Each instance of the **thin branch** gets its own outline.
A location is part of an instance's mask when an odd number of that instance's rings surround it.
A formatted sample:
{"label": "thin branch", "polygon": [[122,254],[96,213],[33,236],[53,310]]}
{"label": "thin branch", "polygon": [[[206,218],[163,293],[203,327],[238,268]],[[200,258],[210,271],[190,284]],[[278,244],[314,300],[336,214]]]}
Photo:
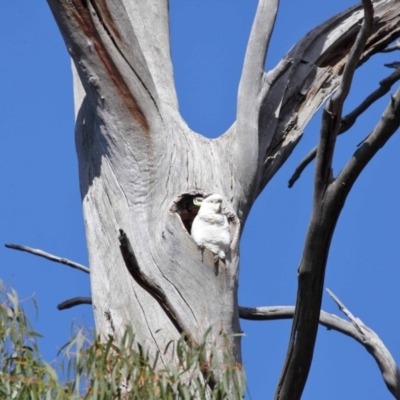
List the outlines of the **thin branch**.
{"label": "thin branch", "polygon": [[338,90],[328,103],[323,113],[320,138],[317,152],[314,183],[313,209],[307,233],[302,257],[298,271],[298,288],[295,313],[286,357],[275,395],[275,399],[284,400],[295,400],[300,399],[306,383],[312,360],[318,327],[326,266],[332,237],[343,203],[327,198],[327,192],[331,184],[331,167],[337,135],[339,131],[342,114],[343,104],[349,92],[354,72],[359,62],[373,25],[373,7],[370,0],[363,0],[364,18],[362,25],[348,58]]}
{"label": "thin branch", "polygon": [[[337,316],[321,310],[319,318],[319,324],[330,330],[334,330],[354,339],[364,347],[372,355],[381,371],[384,380],[390,392],[394,395],[396,399],[400,399],[400,372],[392,356],[378,336],[369,328],[364,325],[359,319],[354,317],[338,298],[327,288],[328,293],[338,305],[340,309],[353,322],[349,322]],[[272,306],[268,307],[255,307],[253,308],[239,307],[239,316],[243,319],[257,321],[262,321],[286,319],[292,319],[295,312],[295,306]]]}
{"label": "thin branch", "polygon": [[372,104],[385,95],[389,92],[394,83],[400,79],[400,67],[390,75],[378,83],[380,86],[373,92],[357,107],[350,113],[345,116],[341,121],[339,133],[340,134],[345,132],[353,126],[359,116],[369,108]]}
{"label": "thin branch", "polygon": [[351,321],[355,320],[355,318],[353,315],[345,306],[339,299],[331,290],[327,288],[326,290],[330,296],[338,306],[340,311],[344,313]]}
{"label": "thin branch", "polygon": [[377,334],[363,323],[360,319],[353,316],[353,315],[337,297],[327,288],[328,293],[336,303],[341,311],[348,317],[356,330],[357,334],[354,338],[365,347],[368,352],[373,356],[381,371],[384,380],[389,390],[396,399],[400,399],[400,371],[393,357]]}
{"label": "thin branch", "polygon": [[301,161],[299,164],[291,177],[288,182],[288,186],[289,188],[293,187],[294,183],[299,179],[302,173],[309,164],[315,159],[317,152],[317,146],[315,146]]}
{"label": "thin branch", "polygon": [[391,98],[390,102],[383,114],[381,119],[377,125],[355,152],[347,164],[340,173],[332,185],[332,194],[342,199],[346,197],[357,178],[368,163],[378,151],[381,147],[382,148],[392,135],[396,132],[400,125],[400,87]]}
{"label": "thin branch", "polygon": [[85,304],[92,305],[92,298],[90,297],[76,297],[71,299],[70,299],[63,302],[57,305],[57,309],[59,310],[63,310],[71,308],[76,306]]}
{"label": "thin branch", "polygon": [[[380,86],[367,97],[351,112],[341,119],[338,135],[343,134],[351,128],[357,120],[360,115],[364,112],[375,102],[389,92],[394,83],[400,79],[400,68],[378,83]],[[317,153],[317,146],[315,146],[301,161],[287,184],[290,189],[300,177],[305,168],[313,161]]]}
{"label": "thin branch", "polygon": [[400,50],[400,42],[399,40],[395,40],[397,41],[392,45],[387,46],[385,49],[381,50],[382,53],[392,52],[395,51]]}
{"label": "thin branch", "polygon": [[266,56],[274,26],[280,0],[259,0],[246,51],[243,68],[238,90],[236,131],[237,135],[234,149],[236,162],[240,162],[241,166],[236,172],[238,181],[242,187],[245,196],[249,199],[255,197],[257,188],[257,178],[260,153],[259,148],[259,117],[262,100],[259,93],[263,90],[267,92],[268,82],[274,83],[289,65],[287,61],[283,62],[280,70],[273,72],[271,76],[265,76],[264,69]]}
{"label": "thin branch", "polygon": [[[246,52],[239,88],[239,101],[243,95],[243,100],[249,99],[249,97],[255,98],[259,92],[264,74],[264,66],[270,40],[272,35],[279,4],[279,0],[259,0],[254,21],[252,27]],[[238,117],[246,117],[246,115],[239,115],[241,107],[247,108],[251,107],[244,102],[238,101]]]}
{"label": "thin branch", "polygon": [[[78,263],[51,254],[38,249],[34,249],[27,246],[11,244],[5,244],[5,247],[12,249],[23,251],[45,258],[51,261],[57,262],[79,270],[88,274],[90,274],[90,269]],[[65,301],[57,305],[57,310],[63,310],[84,304],[92,305],[92,301],[91,297],[76,297]]]}
{"label": "thin branch", "polygon": [[[253,308],[239,307],[239,317],[246,320],[262,321],[288,319],[292,319],[295,312],[295,306],[269,306],[267,307],[255,307]],[[363,344],[361,340],[358,332],[354,325],[349,322],[334,315],[321,310],[319,318],[319,323],[328,329],[332,329],[352,338]]]}
{"label": "thin branch", "polygon": [[400,68],[400,62],[398,61],[393,61],[395,62],[386,63],[383,65],[389,68],[393,68],[397,69]]}
{"label": "thin branch", "polygon": [[5,247],[12,249],[23,251],[42,257],[55,262],[60,263],[79,270],[88,274],[90,273],[90,269],[78,263],[71,261],[67,259],[56,256],[38,249],[31,248],[27,246],[12,244],[5,244]]}

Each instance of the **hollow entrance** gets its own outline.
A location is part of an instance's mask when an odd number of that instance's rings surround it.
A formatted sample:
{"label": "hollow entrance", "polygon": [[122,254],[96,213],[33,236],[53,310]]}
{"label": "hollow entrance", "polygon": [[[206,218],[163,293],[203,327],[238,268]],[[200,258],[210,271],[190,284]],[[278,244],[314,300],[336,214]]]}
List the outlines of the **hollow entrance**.
{"label": "hollow entrance", "polygon": [[191,234],[191,229],[193,221],[199,211],[199,207],[193,204],[193,200],[197,197],[203,198],[207,196],[203,193],[199,192],[194,192],[192,193],[186,193],[179,196],[175,199],[171,208],[170,211],[176,213],[180,216],[182,222],[188,233]]}

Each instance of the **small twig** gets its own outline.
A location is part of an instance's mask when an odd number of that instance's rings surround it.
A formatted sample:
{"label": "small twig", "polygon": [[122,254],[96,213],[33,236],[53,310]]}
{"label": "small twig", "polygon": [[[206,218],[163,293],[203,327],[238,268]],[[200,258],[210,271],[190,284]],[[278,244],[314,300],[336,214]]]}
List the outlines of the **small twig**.
{"label": "small twig", "polygon": [[329,294],[336,303],[341,311],[349,318],[356,331],[356,335],[353,336],[358,342],[362,344],[369,353],[373,356],[381,371],[384,380],[387,387],[396,399],[400,399],[400,371],[394,359],[391,354],[377,334],[363,323],[360,319],[355,317],[335,295],[328,289],[326,289]]}
{"label": "small twig", "polygon": [[398,50],[400,50],[400,42],[399,40],[395,40],[397,41],[392,45],[386,47],[386,48],[380,51],[383,53],[392,52]]}
{"label": "small twig", "polygon": [[400,67],[400,63],[399,61],[395,61],[393,62],[384,64],[385,67],[397,69]]}
{"label": "small twig", "polygon": [[355,318],[352,314],[339,299],[331,290],[327,288],[326,290],[331,298],[333,299],[338,306],[340,310],[341,311],[351,320],[355,320]]}
{"label": "small twig", "polygon": [[90,297],[76,297],[71,299],[70,299],[63,302],[57,305],[57,309],[59,310],[63,310],[71,308],[76,306],[85,304],[92,305],[92,298]]}
{"label": "small twig", "polygon": [[301,174],[308,165],[315,159],[317,152],[317,146],[315,146],[301,161],[295,171],[291,177],[288,182],[288,186],[290,189],[299,178],[300,178]]}
{"label": "small twig", "polygon": [[88,274],[90,273],[90,269],[78,263],[71,261],[67,259],[56,256],[38,249],[34,249],[26,246],[21,245],[9,244],[5,244],[5,247],[12,249],[23,251],[42,257],[55,262],[60,263],[79,270]]}

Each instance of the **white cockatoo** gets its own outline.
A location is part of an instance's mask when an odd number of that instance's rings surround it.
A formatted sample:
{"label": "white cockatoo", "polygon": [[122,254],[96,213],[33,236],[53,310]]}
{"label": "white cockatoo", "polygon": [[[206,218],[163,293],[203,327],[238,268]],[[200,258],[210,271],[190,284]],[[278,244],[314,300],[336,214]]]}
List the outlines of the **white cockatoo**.
{"label": "white cockatoo", "polygon": [[196,198],[192,201],[196,206],[200,206],[197,216],[194,219],[191,230],[191,234],[195,242],[202,250],[205,248],[211,251],[215,256],[215,262],[218,262],[218,258],[224,260],[229,249],[230,245],[230,230],[228,220],[225,214],[222,213],[222,205],[223,197],[217,194],[212,194],[204,199]]}

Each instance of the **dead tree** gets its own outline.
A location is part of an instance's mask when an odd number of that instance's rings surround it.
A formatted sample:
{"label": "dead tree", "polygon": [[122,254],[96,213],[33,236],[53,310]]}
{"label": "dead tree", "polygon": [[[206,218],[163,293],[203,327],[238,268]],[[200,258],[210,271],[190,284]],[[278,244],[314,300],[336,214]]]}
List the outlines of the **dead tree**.
{"label": "dead tree", "polygon": [[[366,1],[333,17],[313,30],[295,45],[274,69],[265,73],[264,64],[278,8],[278,0],[260,0],[251,32],[239,87],[236,122],[218,139],[210,140],[190,130],[179,113],[170,56],[167,0],[152,2],[141,0],[48,0],[75,67],[74,84],[76,115],[76,145],[79,162],[80,183],[89,255],[93,305],[97,330],[103,334],[119,334],[128,323],[135,327],[138,340],[154,349],[162,350],[169,341],[184,333],[194,339],[195,334],[213,326],[212,336],[218,343],[220,331],[226,333],[231,340],[233,355],[238,363],[241,359],[239,314],[237,301],[238,255],[238,239],[253,202],[293,151],[310,119],[327,99],[316,157],[314,205],[298,275],[299,288],[288,353],[276,394],[277,399],[300,399],[311,363],[319,318],[325,268],[333,231],[350,189],[364,167],[400,125],[400,91],[392,96],[383,117],[337,176],[333,176],[331,167],[336,138],[352,122],[342,118],[342,107],[350,88],[354,70],[374,54],[383,50],[400,35],[400,3],[396,0]],[[227,259],[215,269],[212,254],[198,249],[190,235],[191,224],[198,210],[193,205],[194,197],[213,193],[222,194],[230,221],[233,240]]]}

